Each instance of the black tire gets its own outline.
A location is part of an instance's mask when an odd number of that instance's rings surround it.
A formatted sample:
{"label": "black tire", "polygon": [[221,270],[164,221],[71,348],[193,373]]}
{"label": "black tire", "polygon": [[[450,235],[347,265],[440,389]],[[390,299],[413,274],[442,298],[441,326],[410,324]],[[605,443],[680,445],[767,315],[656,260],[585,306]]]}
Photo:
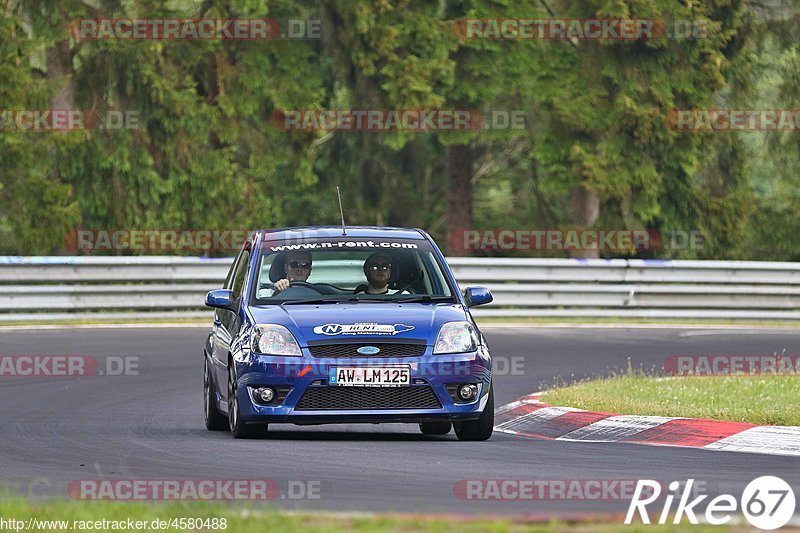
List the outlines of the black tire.
{"label": "black tire", "polygon": [[204,405],[205,425],[208,431],[219,431],[228,429],[228,422],[226,418],[218,409],[216,403],[215,387],[211,375],[207,358],[204,362]]}
{"label": "black tire", "polygon": [[419,424],[421,432],[426,435],[444,435],[448,434],[452,430],[452,426],[451,422],[447,421],[434,421],[432,422],[423,422]]}
{"label": "black tire", "polygon": [[238,439],[247,439],[260,438],[265,437],[268,424],[252,425],[245,424],[241,419],[238,403],[238,387],[235,375],[235,370],[232,363],[229,363],[228,394],[228,424],[231,434]]}
{"label": "black tire", "polygon": [[484,410],[478,420],[466,421],[454,424],[456,434],[460,441],[483,441],[488,439],[492,436],[494,421],[494,408],[493,387],[490,385],[489,397]]}

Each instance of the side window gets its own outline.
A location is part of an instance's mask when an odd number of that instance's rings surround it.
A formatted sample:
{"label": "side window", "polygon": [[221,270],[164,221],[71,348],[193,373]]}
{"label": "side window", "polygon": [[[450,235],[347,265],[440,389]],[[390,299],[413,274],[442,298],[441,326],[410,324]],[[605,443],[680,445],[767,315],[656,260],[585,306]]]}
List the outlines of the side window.
{"label": "side window", "polygon": [[223,288],[226,289],[231,289],[232,283],[234,277],[234,273],[236,269],[238,262],[239,258],[241,258],[241,251],[238,256],[233,260],[225,281]]}
{"label": "side window", "polygon": [[250,253],[248,250],[244,250],[241,255],[237,263],[236,270],[234,276],[232,289],[234,298],[239,298],[241,295],[247,270],[247,267],[249,263]]}

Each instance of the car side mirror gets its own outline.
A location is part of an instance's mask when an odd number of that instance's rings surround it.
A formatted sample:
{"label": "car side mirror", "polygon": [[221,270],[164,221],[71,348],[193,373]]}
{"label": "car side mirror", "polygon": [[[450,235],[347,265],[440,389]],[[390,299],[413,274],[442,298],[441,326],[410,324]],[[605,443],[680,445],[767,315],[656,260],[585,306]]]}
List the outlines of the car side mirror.
{"label": "car side mirror", "polygon": [[472,307],[487,304],[493,301],[493,297],[490,290],[487,288],[478,286],[476,287],[469,287],[464,290],[464,296],[468,307]]}
{"label": "car side mirror", "polygon": [[226,289],[216,289],[208,292],[205,301],[205,305],[209,307],[236,311],[235,304],[235,300],[233,295],[233,291]]}

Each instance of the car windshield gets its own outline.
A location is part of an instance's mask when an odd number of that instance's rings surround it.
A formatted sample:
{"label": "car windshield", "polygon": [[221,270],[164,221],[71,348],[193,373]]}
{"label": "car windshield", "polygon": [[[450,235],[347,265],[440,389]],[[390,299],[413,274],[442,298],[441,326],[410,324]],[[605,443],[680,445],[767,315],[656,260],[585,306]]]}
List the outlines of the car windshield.
{"label": "car windshield", "polygon": [[267,241],[261,247],[254,287],[251,293],[251,305],[353,302],[362,301],[379,302],[412,301],[426,302],[453,301],[453,292],[430,244],[425,240],[373,239],[360,239],[343,237],[286,242]]}

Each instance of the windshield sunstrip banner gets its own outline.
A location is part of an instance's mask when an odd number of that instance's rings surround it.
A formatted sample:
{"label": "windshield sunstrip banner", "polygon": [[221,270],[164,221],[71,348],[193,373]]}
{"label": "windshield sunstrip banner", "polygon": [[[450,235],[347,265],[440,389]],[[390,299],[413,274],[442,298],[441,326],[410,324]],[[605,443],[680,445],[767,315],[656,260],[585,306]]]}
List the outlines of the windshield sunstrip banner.
{"label": "windshield sunstrip banner", "polygon": [[410,250],[429,250],[430,248],[425,241],[368,239],[358,238],[346,238],[344,239],[328,239],[309,242],[284,241],[280,242],[265,242],[262,247],[263,251],[274,252],[303,251],[319,251],[328,250],[332,251],[357,249],[366,250],[397,250],[401,249]]}

